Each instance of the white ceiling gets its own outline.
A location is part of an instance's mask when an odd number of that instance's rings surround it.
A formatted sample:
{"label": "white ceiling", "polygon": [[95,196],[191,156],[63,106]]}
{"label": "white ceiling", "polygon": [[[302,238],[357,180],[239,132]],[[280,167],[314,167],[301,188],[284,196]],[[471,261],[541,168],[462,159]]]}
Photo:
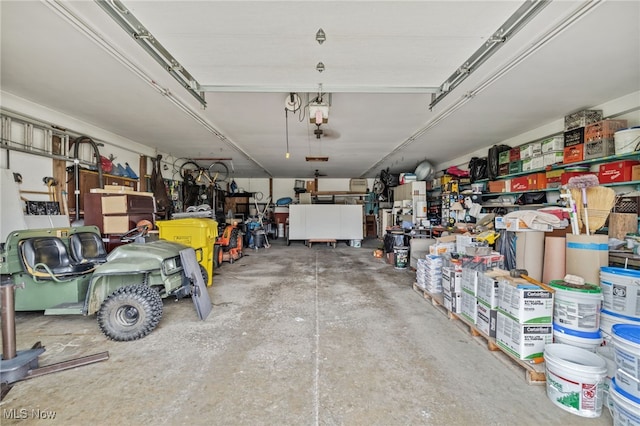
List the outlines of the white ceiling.
{"label": "white ceiling", "polygon": [[[61,112],[177,157],[231,158],[237,177],[311,177],[315,168],[331,177],[372,177],[388,166],[392,172],[412,171],[422,159],[438,164],[557,120],[569,112],[596,105],[640,90],[640,1],[598,1],[588,13],[442,120],[442,114],[540,39],[573,12],[593,2],[558,1],[548,4],[530,23],[430,111],[431,96],[426,89],[439,86],[523,4],[516,1],[168,1],[122,1],[133,14],[202,86],[217,86],[218,90],[205,93],[206,110],[94,2],[1,1],[1,90]],[[289,114],[289,141],[291,158],[285,160],[286,142],[284,105],[288,92],[298,91],[305,101],[316,96],[321,85],[330,95],[329,123],[322,126],[327,136],[317,141],[307,115],[301,122],[297,114]],[[327,163],[306,163],[306,155],[328,155]],[[317,29],[324,29],[327,39],[321,46],[314,40]],[[321,60],[327,68],[321,74],[314,68]],[[170,101],[171,97],[183,105],[183,110]]]}

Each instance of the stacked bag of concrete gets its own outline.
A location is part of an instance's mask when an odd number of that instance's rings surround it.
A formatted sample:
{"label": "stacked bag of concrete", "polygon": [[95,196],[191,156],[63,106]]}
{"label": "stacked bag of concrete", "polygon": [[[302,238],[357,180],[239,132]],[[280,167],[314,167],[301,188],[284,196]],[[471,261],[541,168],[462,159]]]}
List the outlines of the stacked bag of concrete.
{"label": "stacked bag of concrete", "polygon": [[500,278],[509,276],[509,272],[498,268],[479,273],[478,272],[476,297],[477,301],[477,308],[476,325],[478,330],[489,337],[495,338],[497,327],[497,313],[499,297],[499,282]]}
{"label": "stacked bag of concrete", "polygon": [[417,285],[422,289],[433,294],[442,292],[442,276],[443,260],[441,256],[433,255],[428,255],[423,259],[418,259],[417,266]]}

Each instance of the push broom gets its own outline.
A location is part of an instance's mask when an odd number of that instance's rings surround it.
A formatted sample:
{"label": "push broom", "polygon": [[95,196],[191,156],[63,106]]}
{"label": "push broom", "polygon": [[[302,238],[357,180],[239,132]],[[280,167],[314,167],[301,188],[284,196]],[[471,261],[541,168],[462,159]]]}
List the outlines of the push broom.
{"label": "push broom", "polygon": [[589,224],[588,211],[587,188],[599,186],[599,181],[597,176],[592,174],[587,174],[583,175],[575,176],[569,179],[567,186],[570,189],[578,189],[581,191],[581,195],[583,218],[582,222],[585,224],[586,234],[590,236]]}

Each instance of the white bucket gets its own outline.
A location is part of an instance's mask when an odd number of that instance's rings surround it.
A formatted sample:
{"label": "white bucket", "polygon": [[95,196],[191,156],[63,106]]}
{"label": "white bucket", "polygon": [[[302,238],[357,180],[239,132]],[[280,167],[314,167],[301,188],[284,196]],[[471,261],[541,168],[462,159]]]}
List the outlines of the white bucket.
{"label": "white bucket", "polygon": [[544,353],[546,368],[546,385],[547,395],[554,404],[566,411],[584,417],[599,417],[602,412],[604,384],[607,370],[606,361],[596,354],[583,349],[563,344],[554,343],[545,346]]}
{"label": "white bucket", "polygon": [[639,380],[620,368],[616,370],[615,378],[617,385],[623,390],[631,395],[636,398],[640,398],[640,380]]}
{"label": "white bucket", "polygon": [[606,344],[612,344],[613,334],[612,329],[613,325],[618,324],[640,325],[640,318],[626,316],[619,314],[603,309],[600,314],[600,329],[603,335],[604,340]]}
{"label": "white bucket", "polygon": [[279,223],[278,226],[278,238],[284,238],[284,225],[283,223]]}
{"label": "white bucket", "polygon": [[640,304],[638,300],[638,291],[640,288],[640,271],[636,271],[627,269],[612,267],[602,267],[600,274],[600,283],[603,294],[603,309],[627,316],[640,318]]}
{"label": "white bucket", "polygon": [[611,399],[613,423],[614,426],[640,426],[640,399],[634,397],[621,389],[615,379],[613,379],[610,386],[609,399]]}
{"label": "white bucket", "polygon": [[591,352],[596,352],[596,350],[602,343],[603,339],[600,330],[596,332],[588,332],[590,333],[576,331],[569,328],[560,326],[554,322],[553,327],[554,343],[561,343],[577,347],[588,350]]}
{"label": "white bucket", "polygon": [[350,240],[350,245],[351,247],[360,248],[361,246],[361,240],[357,239],[352,239],[354,240]]}
{"label": "white bucket", "polygon": [[635,147],[640,143],[640,127],[631,127],[633,128],[623,129],[615,132],[614,135],[615,151],[616,155],[634,152]]}
{"label": "white bucket", "polygon": [[624,324],[617,324],[612,327],[612,333],[615,357],[617,367],[625,371],[637,379],[640,378],[640,326]]}
{"label": "white bucket", "polygon": [[580,332],[589,333],[598,332],[600,327],[600,317],[602,290],[598,285],[592,284],[586,284],[579,286],[575,286],[560,280],[553,280],[549,285],[555,289],[553,322],[562,327]]}
{"label": "white bucket", "polygon": [[613,346],[601,346],[597,348],[596,353],[604,359],[606,363],[607,367],[607,371],[605,379],[604,388],[604,392],[605,396],[604,401],[604,405],[608,407],[610,411],[613,409],[611,400],[609,397],[609,390],[611,386],[611,381],[615,376],[617,369],[614,352]]}

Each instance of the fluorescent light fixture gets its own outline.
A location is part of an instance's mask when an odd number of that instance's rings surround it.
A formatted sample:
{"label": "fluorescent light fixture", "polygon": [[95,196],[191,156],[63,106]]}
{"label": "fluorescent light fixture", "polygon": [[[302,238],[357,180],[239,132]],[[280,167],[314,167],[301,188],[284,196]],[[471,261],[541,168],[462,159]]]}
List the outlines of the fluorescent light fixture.
{"label": "fluorescent light fixture", "polygon": [[329,157],[327,156],[306,156],[305,158],[307,162],[327,162],[329,159]]}

